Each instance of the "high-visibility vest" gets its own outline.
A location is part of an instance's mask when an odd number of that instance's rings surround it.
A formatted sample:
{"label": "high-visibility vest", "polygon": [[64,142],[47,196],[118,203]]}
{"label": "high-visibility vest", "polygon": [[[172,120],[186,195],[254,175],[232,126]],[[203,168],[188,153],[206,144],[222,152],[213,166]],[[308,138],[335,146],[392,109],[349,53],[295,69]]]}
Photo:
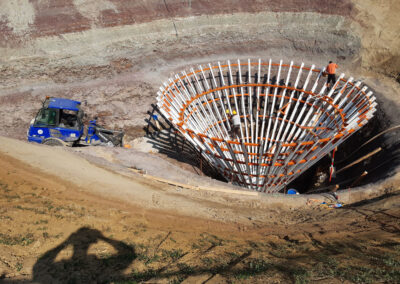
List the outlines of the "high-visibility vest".
{"label": "high-visibility vest", "polygon": [[336,68],[338,68],[338,65],[334,63],[330,63],[330,65],[329,63],[326,69],[326,72],[329,74],[335,74]]}

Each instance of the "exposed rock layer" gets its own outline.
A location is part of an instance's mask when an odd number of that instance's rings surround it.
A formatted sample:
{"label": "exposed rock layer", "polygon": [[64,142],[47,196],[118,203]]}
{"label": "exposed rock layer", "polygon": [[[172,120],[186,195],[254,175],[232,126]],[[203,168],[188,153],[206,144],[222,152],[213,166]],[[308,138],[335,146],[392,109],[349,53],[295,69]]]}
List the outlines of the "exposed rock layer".
{"label": "exposed rock layer", "polygon": [[102,113],[107,124],[115,124],[120,127],[131,127],[145,124],[143,118],[153,102],[158,86],[169,74],[194,64],[220,60],[253,57],[293,60],[322,67],[330,59],[338,61],[341,72],[355,74],[362,70],[384,73],[395,77],[399,72],[399,39],[396,33],[400,28],[396,16],[400,9],[399,1],[333,1],[327,2],[299,0],[285,1],[270,0],[236,1],[120,1],[112,0],[90,1],[81,0],[49,1],[10,0],[0,2],[0,109],[4,122],[0,132],[16,137],[24,137],[27,125],[45,95],[61,96],[87,101],[89,114]]}

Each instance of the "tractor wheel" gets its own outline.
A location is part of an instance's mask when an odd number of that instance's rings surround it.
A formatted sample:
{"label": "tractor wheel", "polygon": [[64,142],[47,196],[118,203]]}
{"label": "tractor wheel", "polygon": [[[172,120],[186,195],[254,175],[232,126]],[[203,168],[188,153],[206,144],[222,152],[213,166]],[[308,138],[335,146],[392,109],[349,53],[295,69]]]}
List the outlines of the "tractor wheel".
{"label": "tractor wheel", "polygon": [[42,144],[50,146],[65,146],[65,142],[59,139],[55,138],[47,138],[49,139],[45,139],[42,143]]}

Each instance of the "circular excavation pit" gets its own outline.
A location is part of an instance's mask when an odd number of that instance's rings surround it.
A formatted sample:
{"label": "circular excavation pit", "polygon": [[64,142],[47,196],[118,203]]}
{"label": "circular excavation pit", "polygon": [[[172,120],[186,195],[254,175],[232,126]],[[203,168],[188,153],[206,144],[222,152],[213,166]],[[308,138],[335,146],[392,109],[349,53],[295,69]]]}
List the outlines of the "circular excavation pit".
{"label": "circular excavation pit", "polygon": [[197,70],[191,69],[189,73],[185,71],[166,82],[160,89],[157,99],[160,111],[202,154],[205,159],[217,169],[219,173],[234,184],[250,189],[270,193],[280,191],[292,181],[350,137],[372,118],[377,106],[376,99],[364,84],[342,74],[330,85],[326,85],[325,71],[314,66],[295,65],[292,61],[288,64],[269,61],[252,61],[231,63],[201,66]]}
{"label": "circular excavation pit", "polygon": [[[398,235],[400,167],[400,101],[400,85],[396,79],[400,71],[399,1],[390,0],[383,3],[358,0],[324,1],[313,0],[281,1],[272,0],[228,1],[114,1],[36,1],[0,1],[1,99],[0,152],[3,237],[12,240],[27,239],[29,244],[0,244],[4,253],[0,262],[0,275],[8,282],[65,282],[80,278],[101,282],[242,282],[257,283],[331,281],[395,282],[397,275],[392,261],[399,258]],[[26,131],[46,95],[80,101],[89,121],[96,117],[105,128],[124,130],[128,147],[51,147],[26,143]],[[338,64],[337,79],[328,91],[321,70],[331,60]],[[329,181],[333,150],[337,147],[333,162],[337,175]],[[238,136],[234,131],[233,111],[239,115]],[[92,235],[90,249],[80,253],[80,248]],[[295,188],[300,195],[285,194]],[[84,265],[67,265],[78,261]]]}

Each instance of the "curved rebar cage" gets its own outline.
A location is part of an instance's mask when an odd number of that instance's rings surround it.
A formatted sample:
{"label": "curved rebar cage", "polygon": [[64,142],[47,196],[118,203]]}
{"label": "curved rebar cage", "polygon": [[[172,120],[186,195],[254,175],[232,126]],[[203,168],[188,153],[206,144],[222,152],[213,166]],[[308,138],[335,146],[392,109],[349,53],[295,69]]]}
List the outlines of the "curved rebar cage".
{"label": "curved rebar cage", "polygon": [[260,59],[254,63],[250,59],[243,63],[239,60],[234,64],[229,61],[223,65],[219,62],[215,65],[199,66],[197,71],[191,68],[189,73],[184,71],[165,82],[158,93],[157,103],[160,110],[177,128],[227,180],[246,188],[270,193],[278,191],[352,135],[372,118],[376,108],[375,98],[365,85],[351,77],[346,80],[343,73],[329,87],[323,69],[301,65],[279,63],[265,62]]}

